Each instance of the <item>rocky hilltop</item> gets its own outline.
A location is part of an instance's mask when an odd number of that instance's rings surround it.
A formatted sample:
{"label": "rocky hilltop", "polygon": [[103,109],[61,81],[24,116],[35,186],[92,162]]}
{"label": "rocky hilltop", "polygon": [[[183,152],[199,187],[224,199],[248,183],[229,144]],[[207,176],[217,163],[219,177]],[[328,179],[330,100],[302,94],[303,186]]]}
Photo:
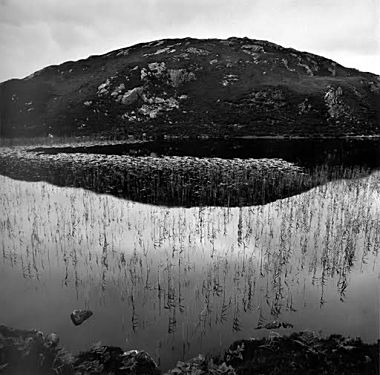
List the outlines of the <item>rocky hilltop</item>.
{"label": "rocky hilltop", "polygon": [[331,60],[316,55],[287,48],[266,41],[232,37],[226,40],[210,39],[168,39],[139,44],[82,60],[47,67],[23,79],[13,79],[0,84],[0,135],[4,137],[62,135],[117,134],[123,135],[176,136],[326,136],[371,135],[380,134],[380,76],[346,68]]}

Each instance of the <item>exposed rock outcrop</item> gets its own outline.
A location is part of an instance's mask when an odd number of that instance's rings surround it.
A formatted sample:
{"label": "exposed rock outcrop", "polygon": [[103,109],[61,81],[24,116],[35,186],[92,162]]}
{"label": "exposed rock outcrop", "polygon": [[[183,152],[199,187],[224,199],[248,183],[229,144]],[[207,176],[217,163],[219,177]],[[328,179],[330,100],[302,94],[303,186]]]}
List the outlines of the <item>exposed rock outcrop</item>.
{"label": "exposed rock outcrop", "polygon": [[142,97],[143,91],[143,87],[136,87],[124,93],[121,92],[118,96],[116,100],[117,101],[125,105],[129,105],[135,103],[138,99]]}
{"label": "exposed rock outcrop", "polygon": [[324,97],[328,111],[329,116],[333,119],[347,118],[348,120],[352,116],[352,112],[348,104],[344,103],[343,89],[339,86],[337,87],[328,87],[328,91],[326,93]]}

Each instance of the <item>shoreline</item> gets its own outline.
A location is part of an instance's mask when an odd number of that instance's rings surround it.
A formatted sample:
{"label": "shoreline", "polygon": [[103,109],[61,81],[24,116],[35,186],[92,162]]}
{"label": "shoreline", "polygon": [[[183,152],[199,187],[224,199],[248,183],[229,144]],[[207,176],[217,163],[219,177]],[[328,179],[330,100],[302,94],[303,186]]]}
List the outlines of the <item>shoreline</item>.
{"label": "shoreline", "polygon": [[230,136],[219,137],[203,135],[193,137],[177,135],[164,135],[157,137],[123,137],[120,139],[116,136],[91,135],[89,136],[55,137],[17,138],[0,138],[0,149],[6,147],[50,146],[51,147],[69,145],[82,146],[89,145],[109,145],[124,144],[143,143],[162,140],[167,141],[192,140],[215,140],[213,141],[235,140],[310,140],[380,140],[380,134],[370,135],[357,135],[335,136],[318,136],[268,135],[259,136],[252,135],[229,137]]}
{"label": "shoreline", "polygon": [[237,375],[261,373],[265,375],[282,373],[291,374],[377,374],[379,367],[378,351],[380,342],[369,344],[364,343],[358,338],[353,339],[337,335],[322,338],[311,331],[300,331],[283,337],[277,331],[270,331],[269,336],[262,339],[251,338],[234,342],[225,350],[224,355],[217,357],[202,354],[185,362],[179,361],[174,369],[162,372],[150,354],[137,350],[124,351],[122,348],[95,344],[86,351],[73,355],[60,346],[58,336],[53,333],[45,335],[41,331],[16,329],[0,324],[0,374],[23,374],[26,370],[30,374],[48,375],[53,374],[72,375],[99,374],[132,375],[136,374],[155,375],[165,374],[178,375],[192,374]]}

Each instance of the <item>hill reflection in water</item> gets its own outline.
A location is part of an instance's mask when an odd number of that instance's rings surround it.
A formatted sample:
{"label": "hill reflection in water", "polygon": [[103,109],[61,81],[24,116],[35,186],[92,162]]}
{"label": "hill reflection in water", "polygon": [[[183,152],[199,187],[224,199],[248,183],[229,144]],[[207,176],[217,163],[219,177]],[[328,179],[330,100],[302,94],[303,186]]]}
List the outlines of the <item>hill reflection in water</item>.
{"label": "hill reflection in water", "polygon": [[[238,338],[265,335],[265,330],[255,331],[257,324],[277,319],[292,323],[295,330],[310,329],[361,337],[369,342],[377,339],[376,290],[378,284],[376,269],[380,239],[377,220],[380,216],[380,172],[361,179],[334,181],[299,195],[260,206],[169,208],[137,203],[80,189],[56,187],[42,182],[21,182],[0,175],[0,291],[1,301],[0,320],[7,325],[58,332],[64,346],[71,350],[85,349],[89,344],[99,340],[104,344],[143,349],[153,354],[161,363],[163,369],[173,365],[178,359],[191,357],[201,352],[217,352]],[[73,327],[68,315],[76,307],[90,307],[95,315],[81,327]]]}

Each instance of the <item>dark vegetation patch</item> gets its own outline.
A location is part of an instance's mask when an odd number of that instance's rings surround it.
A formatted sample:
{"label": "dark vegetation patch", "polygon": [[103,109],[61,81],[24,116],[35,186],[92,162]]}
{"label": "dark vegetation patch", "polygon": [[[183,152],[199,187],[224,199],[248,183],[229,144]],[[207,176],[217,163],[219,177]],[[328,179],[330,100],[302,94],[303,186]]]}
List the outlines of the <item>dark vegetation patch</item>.
{"label": "dark vegetation patch", "polygon": [[233,343],[223,358],[227,364],[232,366],[238,375],[261,374],[316,374],[321,375],[348,374],[353,375],[376,374],[379,366],[378,357],[379,343],[372,345],[363,344],[360,339],[348,339],[338,335],[332,335],[327,338],[321,338],[306,330],[305,332],[295,333],[287,337],[273,335],[266,339],[256,340],[241,340]]}

